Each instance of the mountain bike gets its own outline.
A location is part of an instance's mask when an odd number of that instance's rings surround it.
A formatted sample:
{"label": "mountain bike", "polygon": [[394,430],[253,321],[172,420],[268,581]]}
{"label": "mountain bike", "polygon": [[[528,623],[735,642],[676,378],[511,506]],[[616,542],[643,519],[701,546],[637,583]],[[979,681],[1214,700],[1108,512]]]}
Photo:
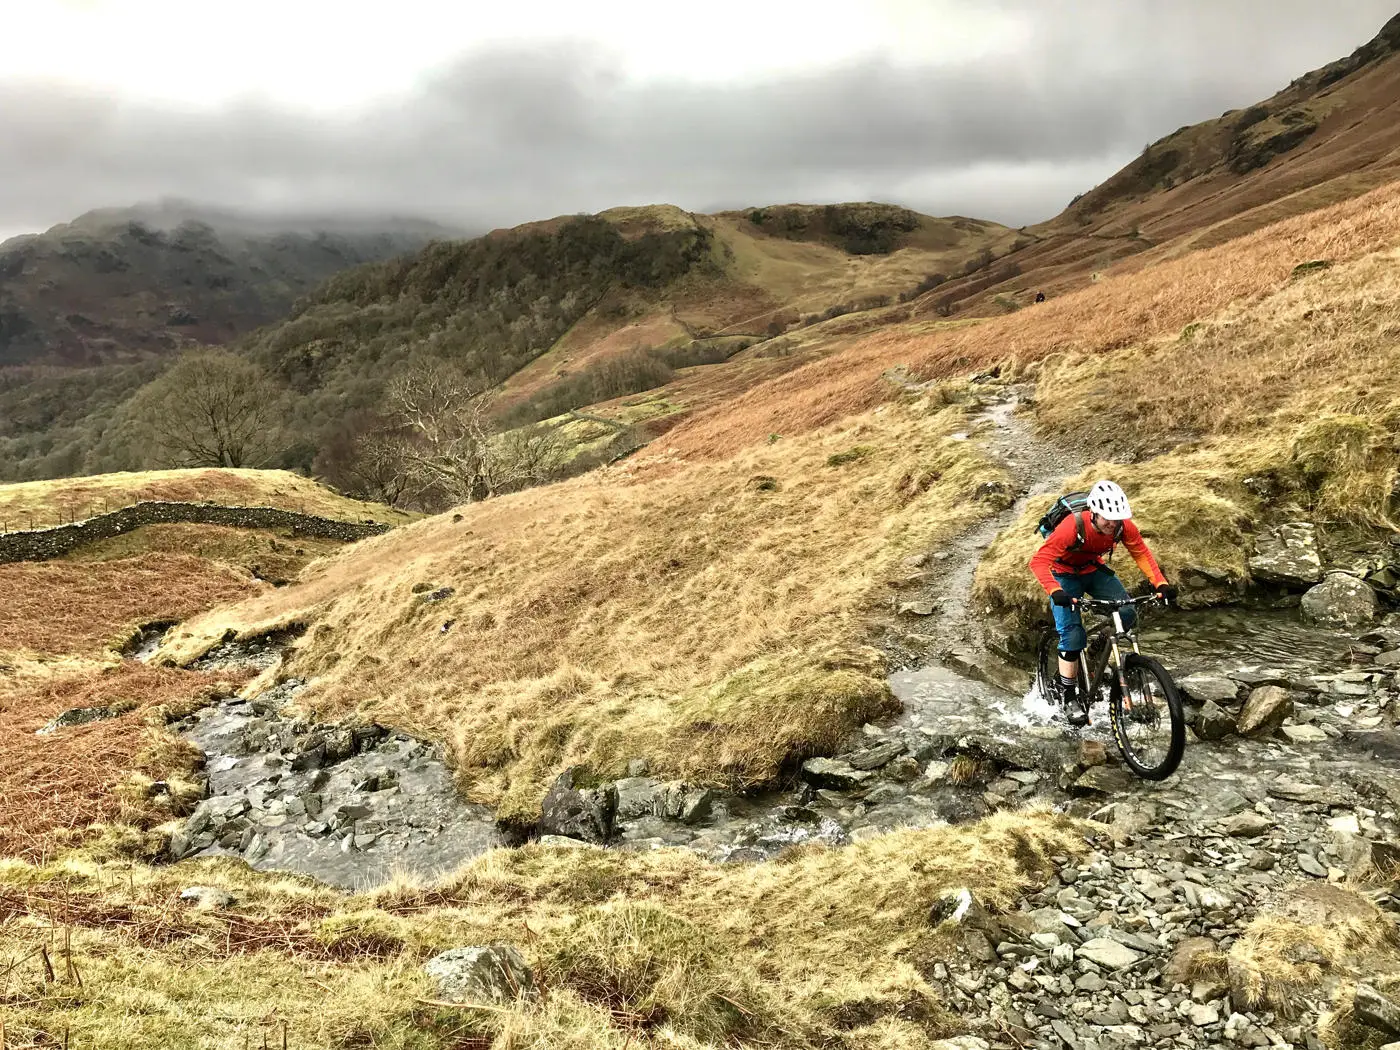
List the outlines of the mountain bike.
{"label": "mountain bike", "polygon": [[[1184,754],[1186,725],[1182,699],[1174,680],[1157,660],[1140,654],[1136,632],[1124,626],[1121,610],[1127,607],[1161,604],[1163,600],[1156,594],[1119,601],[1107,601],[1086,597],[1076,600],[1081,609],[1106,615],[1109,619],[1091,632],[1085,649],[1080,653],[1078,701],[1085,714],[1106,695],[1114,738],[1128,766],[1142,779],[1164,780],[1176,770]],[[1058,636],[1052,628],[1040,639],[1035,682],[1042,697],[1064,710],[1067,706],[1058,671]]]}

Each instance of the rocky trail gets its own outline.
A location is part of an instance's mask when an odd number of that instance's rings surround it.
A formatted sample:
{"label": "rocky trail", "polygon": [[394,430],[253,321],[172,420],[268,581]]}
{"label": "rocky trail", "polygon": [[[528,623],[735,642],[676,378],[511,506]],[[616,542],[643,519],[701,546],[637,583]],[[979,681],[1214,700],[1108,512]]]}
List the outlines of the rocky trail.
{"label": "rocky trail", "polygon": [[[1094,853],[1074,865],[1065,857],[1044,887],[1009,914],[987,915],[971,896],[935,919],[959,925],[960,958],[933,975],[950,1004],[989,1046],[1094,1049],[1122,1046],[1316,1046],[1321,1002],[1300,995],[1287,1016],[1262,1003],[1249,981],[1190,961],[1229,956],[1257,916],[1275,914],[1328,925],[1353,905],[1338,884],[1361,885],[1377,907],[1399,913],[1400,826],[1400,614],[1332,617],[1345,625],[1306,623],[1296,609],[1236,609],[1162,613],[1141,627],[1142,648],[1161,659],[1188,693],[1193,732],[1180,771],[1161,785],[1136,780],[1120,763],[1102,711],[1082,733],[1069,730],[1028,687],[1030,675],[993,658],[969,602],[974,569],[987,546],[1033,500],[1048,500],[1074,466],[1074,457],[1039,443],[1015,413],[1015,392],[993,396],[967,436],[1007,466],[1018,496],[1007,509],[924,559],[931,617],[946,643],[934,660],[893,670],[889,683],[904,709],[886,724],[865,726],[833,757],[808,760],[790,789],[746,797],[651,777],[643,757],[617,782],[593,787],[570,769],[546,797],[536,835],[553,842],[637,850],[681,845],[723,862],[762,861],[801,841],[840,845],[895,829],[973,820],[997,810],[1040,802],[1085,818],[1101,829]],[[372,725],[312,725],[293,710],[300,682],[288,681],[255,699],[228,698],[176,726],[206,753],[209,792],[171,848],[177,857],[234,853],[259,868],[299,871],[347,889],[372,885],[400,872],[428,878],[506,840],[485,808],[461,800],[437,747]],[[1280,582],[1331,588],[1351,596],[1364,573],[1328,578],[1306,528],[1263,535],[1260,552]],[[216,649],[203,664],[271,666],[286,639]],[[1328,962],[1335,981],[1354,960]]]}

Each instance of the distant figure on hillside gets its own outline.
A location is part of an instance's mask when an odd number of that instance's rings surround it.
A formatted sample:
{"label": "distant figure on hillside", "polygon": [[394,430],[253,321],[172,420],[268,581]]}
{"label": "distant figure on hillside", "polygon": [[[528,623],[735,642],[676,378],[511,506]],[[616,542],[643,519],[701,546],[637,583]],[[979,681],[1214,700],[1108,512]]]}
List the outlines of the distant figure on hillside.
{"label": "distant figure on hillside", "polygon": [[1035,296],[1034,302],[1040,303],[1045,301],[1046,297],[1043,291],[1038,291]]}
{"label": "distant figure on hillside", "polygon": [[[1082,726],[1089,720],[1082,706],[1074,703],[1080,652],[1088,640],[1075,601],[1086,594],[1103,601],[1123,601],[1129,595],[1114,571],[1104,563],[1104,555],[1110,556],[1120,538],[1138,566],[1166,602],[1176,599],[1176,588],[1169,584],[1133,521],[1126,494],[1115,482],[1100,479],[1089,491],[1060,498],[1042,521],[1041,530],[1047,537],[1028,565],[1049,596],[1059,640],[1059,672],[1071,725]],[[1131,628],[1137,616],[1131,605],[1121,611],[1124,626]]]}

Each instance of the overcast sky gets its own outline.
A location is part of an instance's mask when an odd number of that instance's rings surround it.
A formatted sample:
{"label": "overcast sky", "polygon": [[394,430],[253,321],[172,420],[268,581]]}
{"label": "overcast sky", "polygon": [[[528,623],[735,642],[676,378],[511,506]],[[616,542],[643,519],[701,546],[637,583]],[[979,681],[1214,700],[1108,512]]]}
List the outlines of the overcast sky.
{"label": "overcast sky", "polygon": [[6,5],[0,48],[0,236],[43,229],[89,209],[176,196],[252,210],[399,213],[480,228],[617,205],[668,202],[699,211],[789,201],[886,200],[936,214],[970,214],[1016,225],[1046,219],[1170,130],[1258,100],[1370,39],[1397,9],[1397,0],[780,0],[591,0],[205,0],[16,0]]}

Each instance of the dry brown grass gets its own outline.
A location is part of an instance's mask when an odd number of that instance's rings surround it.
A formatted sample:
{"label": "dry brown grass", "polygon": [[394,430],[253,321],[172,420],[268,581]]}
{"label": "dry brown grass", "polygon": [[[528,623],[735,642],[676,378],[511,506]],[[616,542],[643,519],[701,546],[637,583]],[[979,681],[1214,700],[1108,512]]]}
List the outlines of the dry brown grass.
{"label": "dry brown grass", "polygon": [[722,458],[765,439],[769,433],[798,434],[868,408],[893,396],[893,389],[879,379],[884,370],[902,364],[929,378],[944,377],[1001,362],[1022,367],[1057,353],[1102,354],[1180,332],[1187,324],[1235,305],[1256,302],[1283,287],[1295,265],[1311,259],[1350,260],[1393,247],[1400,236],[1400,184],[1390,183],[1360,198],[1272,226],[1239,240],[1133,272],[1110,275],[1093,286],[975,326],[916,335],[896,324],[840,353],[768,382],[717,408],[697,414],[671,431],[651,454]]}
{"label": "dry brown grass", "polygon": [[79,520],[141,501],[209,502],[233,506],[267,506],[345,520],[372,520],[398,524],[411,520],[413,516],[379,505],[344,497],[308,478],[288,471],[241,469],[188,469],[159,471],[132,472],[0,485],[0,525],[9,530],[49,527],[74,519]]}
{"label": "dry brown grass", "polygon": [[[161,869],[70,859],[41,867],[0,862],[0,933],[21,963],[0,975],[11,1040],[71,1030],[74,1047],[118,1045],[136,1050],[176,1047],[259,1045],[261,1030],[278,1040],[285,1019],[291,1046],[547,1048],[584,1050],[761,1046],[793,1050],[835,1046],[887,1050],[926,1045],[954,1025],[925,975],[954,950],[951,940],[928,925],[928,907],[942,891],[971,885],[991,907],[1006,906],[1055,870],[1051,857],[1076,857],[1085,846],[1074,822],[1047,812],[999,815],[978,825],[896,833],[843,849],[801,848],[768,865],[715,865],[681,849],[640,853],[537,847],[488,853],[437,886],[396,885],[356,899],[298,881],[261,876],[223,860]],[[436,1011],[422,1004],[434,994],[420,967],[422,958],[450,947],[503,941],[518,945],[542,979],[541,1003],[509,1011]],[[175,896],[190,882],[227,888],[238,900],[229,913],[191,913]],[[41,959],[24,953],[48,943],[56,979],[46,982]]]}
{"label": "dry brown grass", "polygon": [[[453,740],[462,771],[480,797],[506,805],[507,816],[529,811],[560,766],[580,760],[614,774],[639,753],[667,772],[744,784],[771,779],[786,758],[832,747],[842,733],[889,708],[878,655],[861,648],[871,604],[889,602],[885,581],[897,560],[959,530],[990,509],[972,497],[980,482],[1000,476],[971,445],[945,436],[965,425],[962,409],[913,404],[884,409],[796,441],[769,442],[726,463],[649,462],[470,506],[459,524],[446,515],[355,546],[308,569],[303,583],[177,628],[166,642],[167,655],[188,660],[229,629],[252,633],[297,621],[311,626],[291,667],[313,681],[308,698],[321,709],[359,708],[373,716]],[[423,606],[411,591],[417,583],[457,588],[447,601]],[[845,466],[828,466],[828,458],[859,443],[871,453]]]}
{"label": "dry brown grass", "polygon": [[[45,857],[89,838],[94,824],[144,826],[170,818],[173,806],[191,794],[178,785],[158,803],[145,799],[139,788],[153,780],[177,780],[191,770],[192,752],[164,733],[165,710],[183,711],[206,701],[212,695],[226,695],[244,678],[149,667],[128,661],[99,671],[12,682],[0,677],[0,856]],[[103,706],[121,712],[113,718],[36,737],[35,732],[65,709]]]}
{"label": "dry brown grass", "polygon": [[331,553],[343,546],[339,541],[307,536],[286,536],[271,530],[242,529],[224,526],[191,524],[148,525],[113,538],[85,545],[63,559],[75,563],[105,562],[148,554],[189,555],[211,562],[236,567],[268,581],[293,581],[310,561]]}
{"label": "dry brown grass", "polygon": [[266,586],[231,568],[187,554],[153,554],[89,564],[62,562],[0,564],[0,634],[1,653],[23,650],[53,654],[91,654],[121,642],[136,627],[145,622],[183,619],[215,605],[250,595]]}

